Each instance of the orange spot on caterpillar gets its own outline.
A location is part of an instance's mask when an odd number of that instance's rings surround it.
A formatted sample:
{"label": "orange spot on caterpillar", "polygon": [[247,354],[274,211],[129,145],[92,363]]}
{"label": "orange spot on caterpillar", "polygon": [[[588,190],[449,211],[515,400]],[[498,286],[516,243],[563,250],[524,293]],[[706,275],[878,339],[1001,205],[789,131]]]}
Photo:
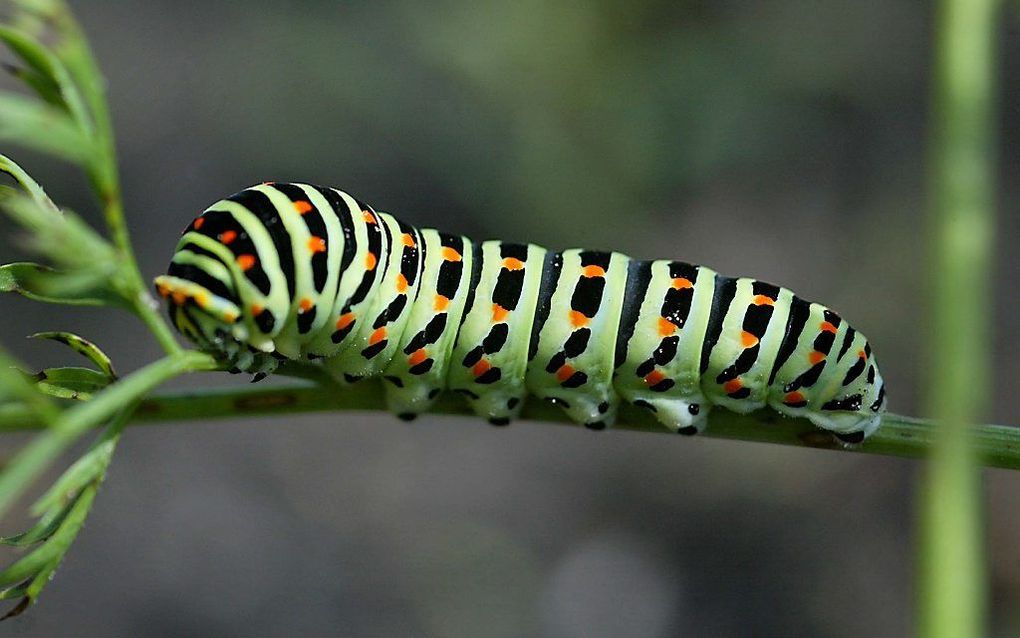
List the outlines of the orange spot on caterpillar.
{"label": "orange spot on caterpillar", "polygon": [[585,266],[582,270],[582,276],[589,278],[600,277],[604,277],[606,273],[605,269],[599,266],[595,265]]}
{"label": "orange spot on caterpillar", "polygon": [[405,232],[402,236],[403,245],[407,247],[412,248],[416,246],[414,239],[412,235]]}
{"label": "orange spot on caterpillar", "polygon": [[867,354],[863,349],[858,352],[858,357],[861,359],[867,359]]}
{"label": "orange spot on caterpillar", "polygon": [[293,204],[295,210],[299,215],[303,215],[312,210],[312,204],[308,201],[300,200],[302,201],[295,201]]}
{"label": "orange spot on caterpillar", "polygon": [[158,284],[157,289],[158,293],[161,297],[166,298],[170,295],[170,289],[167,285],[163,284]]}
{"label": "orange spot on caterpillar", "polygon": [[408,282],[406,278],[402,273],[398,273],[396,280],[396,288],[399,293],[405,293],[408,287]]}
{"label": "orange spot on caterpillar", "polygon": [[250,254],[242,254],[237,257],[236,261],[238,265],[242,271],[246,271],[254,267],[257,262],[256,257]]}
{"label": "orange spot on caterpillar", "polygon": [[556,371],[555,375],[558,381],[562,383],[569,379],[575,373],[575,369],[570,364],[564,364]]}
{"label": "orange spot on caterpillar", "polygon": [[494,303],[492,306],[492,318],[493,322],[503,322],[509,313],[507,309],[498,304]]}
{"label": "orange spot on caterpillar", "polygon": [[814,365],[826,359],[826,355],[821,352],[816,350],[809,353],[808,358],[810,363]]}
{"label": "orange spot on caterpillar", "polygon": [[786,394],[783,400],[783,403],[788,404],[798,404],[806,402],[806,399],[802,393],[794,391]]}
{"label": "orange spot on caterpillar", "polygon": [[824,332],[828,332],[833,334],[837,334],[838,328],[831,323],[827,321],[823,321],[820,325],[820,330]]}
{"label": "orange spot on caterpillar", "polygon": [[426,350],[423,348],[419,348],[412,353],[408,358],[408,363],[412,366],[418,365],[427,359],[428,357]]}
{"label": "orange spot on caterpillar", "polygon": [[207,308],[210,300],[209,295],[203,292],[199,292],[194,295],[194,299],[196,303],[200,308],[205,309]]}
{"label": "orange spot on caterpillar", "polygon": [[205,218],[201,216],[200,216],[194,220],[193,224],[193,228],[196,230],[200,229],[204,224],[205,222]]}
{"label": "orange spot on caterpillar", "polygon": [[311,236],[308,241],[308,245],[309,251],[313,254],[315,254],[326,251],[326,242],[324,238],[316,236]]}
{"label": "orange spot on caterpillar", "polygon": [[476,378],[481,376],[491,369],[491,365],[486,359],[480,359],[472,368],[472,373]]}
{"label": "orange spot on caterpillar", "polygon": [[673,289],[684,289],[693,288],[692,282],[688,279],[683,277],[673,279],[672,284]]}
{"label": "orange spot on caterpillar", "polygon": [[746,331],[742,331],[741,336],[741,342],[744,348],[750,348],[758,344],[759,340],[756,336],[751,333]]}
{"label": "orange spot on caterpillar", "polygon": [[728,381],[723,384],[723,390],[728,394],[734,393],[743,388],[742,382],[739,378]]}
{"label": "orange spot on caterpillar", "polygon": [[237,236],[237,232],[233,230],[226,230],[221,233],[217,237],[220,242],[226,245],[231,243],[236,240]]}
{"label": "orange spot on caterpillar", "polygon": [[354,321],[355,317],[354,313],[349,312],[340,316],[337,320],[335,326],[337,330],[342,330],[347,327],[351,325]]}
{"label": "orange spot on caterpillar", "polygon": [[450,247],[443,247],[441,254],[444,260],[449,261],[458,262],[462,260],[462,256],[459,252],[454,249]]}
{"label": "orange spot on caterpillar", "polygon": [[370,252],[366,254],[365,261],[365,268],[370,271],[374,270],[377,264],[377,256],[373,253]]}
{"label": "orange spot on caterpillar", "polygon": [[376,224],[377,222],[374,214],[369,211],[363,211],[363,220],[368,224]]}
{"label": "orange spot on caterpillar", "polygon": [[665,376],[660,370],[654,370],[643,378],[644,382],[649,386],[654,386],[665,380]]}
{"label": "orange spot on caterpillar", "polygon": [[524,262],[516,258],[509,257],[503,260],[502,267],[509,270],[514,271],[520,270],[524,268]]}
{"label": "orange spot on caterpillar", "polygon": [[184,305],[187,299],[187,295],[184,293],[175,291],[171,293],[172,302],[178,305]]}
{"label": "orange spot on caterpillar", "polygon": [[678,327],[673,323],[663,317],[659,317],[658,322],[658,329],[659,335],[665,337],[674,334]]}
{"label": "orange spot on caterpillar", "polygon": [[578,328],[586,326],[590,321],[590,320],[587,316],[580,312],[575,310],[571,310],[568,314],[571,323],[574,327]]}
{"label": "orange spot on caterpillar", "polygon": [[233,323],[237,321],[238,317],[237,313],[233,311],[227,311],[222,314],[222,319],[228,323]]}
{"label": "orange spot on caterpillar", "polygon": [[776,302],[771,298],[765,295],[756,295],[753,299],[753,303],[759,306],[763,305],[767,305],[772,306]]}
{"label": "orange spot on caterpillar", "polygon": [[386,327],[380,327],[373,332],[369,338],[369,345],[374,345],[386,338],[387,332]]}
{"label": "orange spot on caterpillar", "polygon": [[264,310],[264,306],[256,303],[253,303],[250,307],[251,312],[252,316],[256,316],[261,314]]}
{"label": "orange spot on caterpillar", "polygon": [[449,298],[442,295],[436,294],[434,301],[434,309],[438,312],[445,311],[449,304],[450,300]]}
{"label": "orange spot on caterpillar", "polygon": [[303,298],[299,304],[299,312],[303,313],[309,311],[313,307],[313,303],[311,299],[307,298]]}

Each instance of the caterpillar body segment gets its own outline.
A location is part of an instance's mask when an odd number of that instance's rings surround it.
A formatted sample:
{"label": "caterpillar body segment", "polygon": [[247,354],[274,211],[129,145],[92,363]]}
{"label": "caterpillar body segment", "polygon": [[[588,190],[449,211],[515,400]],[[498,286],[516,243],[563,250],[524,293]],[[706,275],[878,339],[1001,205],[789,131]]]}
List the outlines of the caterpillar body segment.
{"label": "caterpillar body segment", "polygon": [[615,350],[627,279],[629,258],[622,254],[573,249],[556,254],[549,260],[553,281],[539,310],[532,332],[538,332],[532,342],[526,384],[532,394],[560,405],[573,420],[594,429],[602,429],[613,422],[619,401],[613,382]]}
{"label": "caterpillar body segment", "polygon": [[505,425],[518,415],[526,395],[525,380],[536,312],[538,307],[547,251],[539,246],[486,241],[475,252],[478,277],[470,292],[472,299],[461,323],[448,367],[447,384],[451,390],[467,398],[477,414],[497,425]]}
{"label": "caterpillar body segment", "polygon": [[679,432],[693,434],[703,428],[710,404],[702,389],[702,354],[714,305],[716,273],[707,267],[672,261],[659,260],[630,263],[630,289],[625,299],[625,319],[621,324],[616,354],[618,366],[614,385],[624,399],[653,412],[664,425]]}
{"label": "caterpillar body segment", "polygon": [[767,404],[772,387],[769,381],[773,364],[785,336],[789,305],[793,298],[791,292],[763,282],[744,278],[739,279],[717,278],[718,294],[722,300],[729,299],[728,309],[722,318],[718,336],[712,335],[714,345],[702,364],[706,373],[702,384],[709,402],[737,412],[749,412],[763,407]]}
{"label": "caterpillar body segment", "polygon": [[446,389],[446,375],[451,353],[470,293],[475,246],[464,237],[444,234],[431,229],[420,230],[425,260],[422,275],[407,327],[399,337],[399,349],[384,371],[387,407],[396,414],[409,419],[426,410],[440,393]]}
{"label": "caterpillar body segment", "polygon": [[463,395],[479,416],[502,426],[517,416],[528,393],[561,406],[573,420],[596,430],[612,425],[621,399],[648,410],[668,429],[689,435],[702,430],[714,405],[743,414],[766,407],[788,416],[803,417],[853,443],[876,430],[885,407],[884,384],[866,338],[830,309],[798,298],[787,289],[753,279],[724,277],[703,266],[668,260],[640,261],[619,253],[576,249],[556,252],[534,245],[480,242],[430,229],[417,229],[338,190],[306,184],[265,183],[240,192],[211,206],[188,226],[178,244],[167,274],[155,280],[175,325],[188,339],[230,361],[237,370],[264,376],[285,359],[319,360],[344,385],[369,377],[383,378],[388,409],[407,419],[427,410],[443,390]]}
{"label": "caterpillar body segment", "polygon": [[[367,226],[378,224],[380,233],[379,251],[369,251],[359,257],[366,273],[372,271],[370,282],[380,281],[378,285],[372,285],[357,304],[342,304],[334,313],[335,319],[328,327],[328,345],[324,348],[311,348],[305,358],[324,358],[328,369],[342,382],[352,383],[362,378],[380,374],[397,352],[400,336],[408,325],[421,274],[423,249],[417,231],[382,213],[362,216]],[[381,261],[380,253],[388,258]]]}

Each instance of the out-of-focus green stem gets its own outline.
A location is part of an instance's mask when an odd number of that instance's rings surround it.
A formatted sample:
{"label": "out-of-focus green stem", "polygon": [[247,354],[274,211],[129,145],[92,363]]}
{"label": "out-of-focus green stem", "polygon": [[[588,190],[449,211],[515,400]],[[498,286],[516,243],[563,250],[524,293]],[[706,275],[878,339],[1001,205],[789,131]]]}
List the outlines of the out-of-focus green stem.
{"label": "out-of-focus green stem", "polygon": [[994,233],[994,161],[996,0],[940,0],[937,10],[931,156],[931,174],[933,259],[931,263],[931,327],[927,406],[939,425],[923,487],[920,522],[919,633],[926,638],[983,636],[986,586],[982,540],[982,505],[974,426],[989,398],[990,319],[991,297],[989,293]]}

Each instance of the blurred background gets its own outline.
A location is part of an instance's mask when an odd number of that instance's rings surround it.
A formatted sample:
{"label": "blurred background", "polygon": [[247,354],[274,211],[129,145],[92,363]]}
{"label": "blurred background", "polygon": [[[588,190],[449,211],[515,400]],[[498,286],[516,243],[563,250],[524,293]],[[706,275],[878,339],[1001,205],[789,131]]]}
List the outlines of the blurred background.
{"label": "blurred background", "polygon": [[[550,2],[279,1],[266,10],[248,2],[73,2],[105,70],[118,134],[129,220],[146,276],[162,273],[181,229],[209,203],[256,182],[298,180],[337,186],[411,222],[470,234],[567,247],[613,248],[640,258],[678,258],[780,283],[835,308],[871,338],[888,383],[892,411],[916,415],[925,358],[925,137],[932,16],[928,4],[904,0],[732,2]],[[912,630],[916,462],[742,443],[519,424],[500,430],[468,418],[425,417],[408,426],[387,414],[346,414],[135,428],[124,437],[99,502],[40,606],[3,629],[18,636],[249,636],[305,635],[446,637],[903,636]],[[987,408],[990,421],[1020,424],[1017,302],[1020,159],[1020,43],[1016,16],[1003,23],[999,292],[995,402]],[[98,341],[124,372],[159,356],[156,345],[135,319],[105,311],[73,311],[6,296],[0,300],[0,340],[37,368],[67,360],[59,345],[24,342],[23,334],[66,328]],[[1020,622],[1020,474],[987,471],[988,538],[994,635],[1017,635]],[[58,201],[98,221],[85,184],[70,168],[10,149]],[[0,262],[23,254],[5,236]],[[244,383],[225,374],[189,383]],[[18,437],[4,437],[2,451],[14,450]]]}

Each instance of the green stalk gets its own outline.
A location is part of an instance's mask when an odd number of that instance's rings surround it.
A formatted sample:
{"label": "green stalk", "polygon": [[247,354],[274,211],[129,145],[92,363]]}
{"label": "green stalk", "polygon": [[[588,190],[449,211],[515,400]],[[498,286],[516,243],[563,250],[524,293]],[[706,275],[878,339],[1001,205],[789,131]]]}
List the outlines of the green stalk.
{"label": "green stalk", "polygon": [[939,424],[923,486],[920,521],[919,634],[929,638],[976,636],[984,634],[986,581],[982,543],[982,499],[974,425],[990,397],[990,289],[994,226],[994,121],[996,0],[941,0],[938,6],[933,114],[932,164],[933,238],[931,336],[933,359],[929,367],[927,407]]}
{"label": "green stalk", "polygon": [[[346,390],[330,385],[291,385],[258,387],[224,388],[157,394],[142,401],[132,416],[131,424],[144,424],[189,421],[205,422],[214,419],[247,419],[291,414],[334,413],[339,421],[343,412],[379,412],[383,401],[382,389],[377,380],[365,380]],[[938,429],[932,421],[892,414],[884,415],[881,429],[861,445],[844,446],[805,420],[783,418],[768,411],[743,416],[721,409],[712,411],[707,430],[699,436],[909,458],[928,457]],[[981,463],[989,467],[1020,469],[1020,428],[995,425],[980,425],[973,428],[973,438]],[[646,412],[624,404],[616,429],[667,434],[666,430]],[[560,409],[538,401],[528,400],[521,420],[544,424],[573,425]],[[0,408],[0,432],[44,429],[25,408]],[[443,395],[430,413],[470,417],[472,424],[479,424],[466,402],[459,397]],[[292,376],[315,377],[311,372],[291,370]]]}
{"label": "green stalk", "polygon": [[158,306],[148,293],[140,273],[132,261],[130,268],[134,271],[132,276],[138,281],[133,285],[134,290],[133,305],[135,313],[139,318],[149,329],[166,354],[173,356],[182,355],[185,351],[178,342],[173,331],[158,310]]}

